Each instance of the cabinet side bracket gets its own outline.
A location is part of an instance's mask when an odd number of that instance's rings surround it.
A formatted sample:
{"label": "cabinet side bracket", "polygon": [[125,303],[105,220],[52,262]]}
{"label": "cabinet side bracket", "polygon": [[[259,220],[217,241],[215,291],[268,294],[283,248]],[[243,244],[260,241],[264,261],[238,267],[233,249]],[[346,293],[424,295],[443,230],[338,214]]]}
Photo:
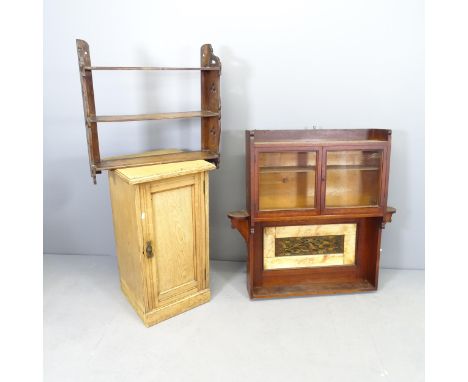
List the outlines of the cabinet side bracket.
{"label": "cabinet side bracket", "polygon": [[236,211],[230,212],[229,211],[228,216],[231,221],[231,226],[233,229],[237,229],[246,242],[249,242],[249,238],[250,234],[249,230],[250,222],[250,215],[244,210],[240,211]]}
{"label": "cabinet side bracket", "polygon": [[390,223],[392,220],[393,214],[396,213],[396,208],[391,207],[387,207],[386,211],[384,214],[382,221],[381,228],[384,229],[386,224],[386,223]]}

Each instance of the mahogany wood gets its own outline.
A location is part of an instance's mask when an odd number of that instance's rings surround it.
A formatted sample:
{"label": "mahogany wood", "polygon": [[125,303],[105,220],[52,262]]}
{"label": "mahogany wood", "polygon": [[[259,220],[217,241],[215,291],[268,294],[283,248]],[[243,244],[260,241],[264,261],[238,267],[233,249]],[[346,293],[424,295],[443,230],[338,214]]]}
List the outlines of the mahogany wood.
{"label": "mahogany wood", "polygon": [[[89,155],[90,171],[94,183],[96,183],[96,175],[103,170],[113,169],[121,167],[131,167],[149,164],[170,163],[176,161],[180,158],[169,155],[161,155],[158,159],[155,155],[150,157],[137,155],[131,159],[123,159],[101,160],[97,127],[97,123],[121,122],[155,120],[168,120],[184,118],[201,118],[201,144],[200,151],[195,151],[193,155],[181,154],[182,160],[203,159],[214,163],[219,167],[219,146],[221,130],[220,117],[220,85],[221,63],[218,57],[213,54],[213,50],[210,44],[206,44],[201,47],[201,67],[189,67],[107,66],[91,66],[89,46],[86,41],[77,39],[76,41],[85,120]],[[96,111],[94,95],[92,72],[98,70],[124,71],[133,70],[149,70],[158,71],[191,70],[200,71],[201,83],[201,111],[195,111],[168,113],[157,113],[134,115],[97,116]]]}
{"label": "mahogany wood", "polygon": [[249,228],[249,219],[248,221],[249,216],[247,212],[245,211],[234,211],[236,212],[231,212],[227,215],[231,220],[231,224],[232,228],[236,228],[240,233],[245,240],[248,241],[250,233]]}
{"label": "mahogany wood", "polygon": [[[381,231],[386,222],[390,222],[395,209],[386,205],[387,200],[391,136],[391,131],[375,129],[363,130],[262,130],[246,131],[246,210],[228,213],[232,227],[238,229],[246,241],[248,250],[247,273],[247,287],[251,298],[264,298],[371,291],[377,289],[380,252]],[[335,224],[356,223],[355,265],[327,266],[265,270],[263,256],[263,232],[265,227]],[[316,207],[290,210],[273,210],[263,211],[259,209],[259,154],[266,152],[307,152],[316,151],[316,187],[315,191]],[[330,208],[325,206],[326,178],[326,153],[332,150],[378,150],[381,154],[378,206],[371,206]],[[375,171],[378,167],[349,165],[346,170]],[[267,171],[304,171],[287,165],[282,168],[270,167]],[[332,165],[331,168],[339,169],[341,165]]]}
{"label": "mahogany wood", "polygon": [[[218,57],[214,55],[211,45],[206,44],[201,47],[201,55],[200,59],[201,67],[216,67],[219,71],[201,71],[201,110],[213,113],[219,118],[203,118],[201,121],[201,146],[202,150],[207,150],[213,152],[219,152],[219,147],[221,131],[221,120],[220,79],[221,67],[221,63]],[[219,160],[214,163],[219,167]]]}
{"label": "mahogany wood", "polygon": [[91,65],[91,60],[89,46],[86,41],[77,39],[76,41],[78,56],[78,60],[82,93],[83,104],[87,138],[90,169],[94,184],[96,184],[96,163],[100,161],[99,141],[96,122],[92,122],[91,119],[95,117],[96,113],[93,84],[92,73],[93,72],[84,70],[85,67]]}
{"label": "mahogany wood", "polygon": [[95,164],[98,170],[110,170],[122,168],[135,167],[145,165],[151,165],[167,163],[179,162],[197,160],[204,160],[211,161],[219,158],[218,154],[205,151],[189,151],[177,153],[163,154],[127,157],[129,156],[117,157],[112,157],[112,159],[104,159]]}

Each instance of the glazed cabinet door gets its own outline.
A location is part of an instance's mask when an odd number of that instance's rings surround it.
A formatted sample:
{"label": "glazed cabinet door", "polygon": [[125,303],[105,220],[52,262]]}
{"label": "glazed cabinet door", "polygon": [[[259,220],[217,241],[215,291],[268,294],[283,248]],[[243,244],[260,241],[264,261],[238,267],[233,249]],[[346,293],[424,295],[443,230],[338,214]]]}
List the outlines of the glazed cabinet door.
{"label": "glazed cabinet door", "polygon": [[255,161],[256,165],[254,178],[255,186],[255,210],[259,216],[275,215],[279,212],[286,211],[290,214],[301,214],[306,210],[311,214],[317,214],[320,208],[319,189],[319,149],[311,149],[306,150],[278,150],[274,151],[262,150],[257,150],[255,154]]}
{"label": "glazed cabinet door", "polygon": [[386,151],[384,147],[342,149],[328,148],[323,150],[322,177],[322,209],[326,214],[366,211],[379,211],[385,206],[385,162]]}
{"label": "glazed cabinet door", "polygon": [[197,173],[146,184],[141,186],[142,198],[142,213],[146,215],[143,226],[143,235],[147,266],[146,271],[146,285],[148,293],[148,309],[150,310],[170,304],[175,301],[194,294],[208,287],[208,252],[206,228],[208,217],[205,191],[205,184],[208,180],[206,173]]}

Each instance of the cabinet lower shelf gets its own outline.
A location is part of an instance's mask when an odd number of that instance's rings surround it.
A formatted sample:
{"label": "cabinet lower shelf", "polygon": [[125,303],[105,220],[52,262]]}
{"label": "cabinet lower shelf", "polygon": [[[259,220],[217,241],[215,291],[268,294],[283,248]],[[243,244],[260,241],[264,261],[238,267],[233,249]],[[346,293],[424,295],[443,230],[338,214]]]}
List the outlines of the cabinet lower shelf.
{"label": "cabinet lower shelf", "polygon": [[257,286],[252,289],[252,299],[263,299],[283,297],[303,296],[310,295],[324,295],[350,293],[375,291],[377,288],[365,279],[360,279],[353,282],[343,282],[320,284],[316,283],[312,284],[301,284],[286,286],[288,285],[274,286]]}

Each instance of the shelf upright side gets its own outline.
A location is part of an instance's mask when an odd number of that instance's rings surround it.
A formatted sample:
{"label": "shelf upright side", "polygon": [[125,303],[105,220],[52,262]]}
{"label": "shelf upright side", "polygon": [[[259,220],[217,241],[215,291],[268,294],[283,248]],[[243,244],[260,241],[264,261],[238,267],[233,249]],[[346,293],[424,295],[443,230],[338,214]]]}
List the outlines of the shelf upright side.
{"label": "shelf upright side", "polygon": [[201,110],[217,113],[217,116],[211,117],[201,117],[201,150],[217,153],[218,157],[215,162],[216,166],[219,167],[219,149],[221,130],[221,120],[220,81],[221,67],[221,63],[219,58],[213,54],[213,49],[211,44],[204,44],[201,48],[201,55],[200,57],[201,67],[219,67],[219,70],[207,71],[201,71]]}
{"label": "shelf upright side", "polygon": [[79,70],[83,101],[84,115],[86,127],[86,131],[90,169],[94,184],[96,184],[96,174],[102,172],[96,170],[96,166],[100,161],[99,140],[98,138],[97,123],[91,120],[96,117],[96,113],[92,74],[92,70],[86,70],[86,67],[91,67],[91,61],[89,47],[88,43],[83,40],[77,39],[76,42],[78,57]]}

